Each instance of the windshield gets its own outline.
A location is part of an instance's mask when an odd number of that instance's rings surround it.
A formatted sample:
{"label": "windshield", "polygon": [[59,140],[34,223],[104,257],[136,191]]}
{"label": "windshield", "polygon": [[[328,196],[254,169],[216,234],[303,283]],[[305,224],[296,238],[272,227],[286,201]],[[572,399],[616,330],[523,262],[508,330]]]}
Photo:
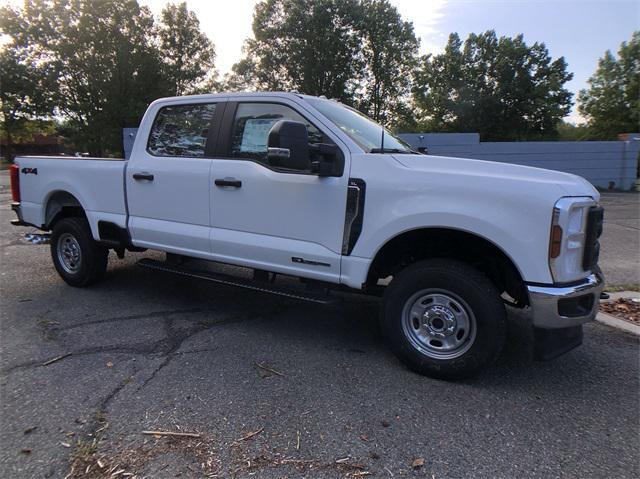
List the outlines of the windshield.
{"label": "windshield", "polygon": [[358,111],[336,101],[316,98],[306,98],[311,104],[344,132],[361,147],[368,152],[381,153],[385,152],[400,153],[412,153],[410,146],[385,129],[383,141],[382,135],[383,127]]}

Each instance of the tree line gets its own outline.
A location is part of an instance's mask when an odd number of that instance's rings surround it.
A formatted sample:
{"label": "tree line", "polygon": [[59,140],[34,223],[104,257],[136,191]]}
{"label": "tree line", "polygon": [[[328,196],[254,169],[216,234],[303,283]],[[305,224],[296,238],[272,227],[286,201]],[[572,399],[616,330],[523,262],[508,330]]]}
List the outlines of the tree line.
{"label": "tree line", "polygon": [[619,133],[639,130],[640,31],[621,46],[617,57],[607,51],[589,82],[589,88],[578,95],[579,110],[589,123],[575,128],[562,122],[572,106],[572,95],[564,86],[572,77],[563,57],[552,59],[543,43],[526,44],[522,35],[499,38],[493,30],[468,36],[464,41],[452,32],[443,53],[419,55],[419,42],[410,21],[404,20],[389,0],[263,0],[255,6],[252,37],[245,41],[242,57],[223,78],[215,71],[215,47],[202,31],[198,19],[184,3],[166,5],[157,19],[135,0],[26,0],[22,8],[0,7],[0,31],[8,39],[0,50],[0,77],[1,125],[6,142],[5,156],[11,157],[11,144],[38,131],[56,131],[80,149],[94,155],[120,155],[122,128],[137,126],[148,104],[159,97],[194,93],[247,90],[292,90],[341,100],[396,131],[479,132],[483,140],[505,141],[510,140],[556,139],[563,135],[581,139],[612,138]]}

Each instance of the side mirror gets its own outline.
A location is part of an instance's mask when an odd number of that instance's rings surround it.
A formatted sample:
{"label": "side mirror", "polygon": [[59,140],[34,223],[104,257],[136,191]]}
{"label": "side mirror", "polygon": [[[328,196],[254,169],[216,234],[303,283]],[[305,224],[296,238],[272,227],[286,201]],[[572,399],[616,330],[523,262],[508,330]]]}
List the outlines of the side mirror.
{"label": "side mirror", "polygon": [[267,158],[270,165],[289,169],[304,170],[310,170],[311,166],[309,151],[309,140],[307,128],[304,123],[287,120],[280,120],[273,125],[268,134],[268,145]]}
{"label": "side mirror", "polygon": [[344,168],[344,160],[339,148],[336,145],[332,144],[319,143],[312,146],[316,159],[311,162],[311,171],[321,177],[325,177],[334,176],[338,177],[342,176]]}

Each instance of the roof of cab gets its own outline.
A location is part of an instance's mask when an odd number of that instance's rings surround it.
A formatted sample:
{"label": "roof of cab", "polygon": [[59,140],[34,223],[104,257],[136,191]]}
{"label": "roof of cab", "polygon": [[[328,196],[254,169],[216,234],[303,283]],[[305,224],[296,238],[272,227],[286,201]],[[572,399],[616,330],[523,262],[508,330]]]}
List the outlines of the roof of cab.
{"label": "roof of cab", "polygon": [[177,101],[202,100],[217,98],[242,97],[242,96],[253,97],[278,97],[293,98],[291,97],[300,98],[319,98],[308,95],[304,95],[294,92],[270,91],[263,91],[259,92],[228,92],[205,94],[168,97],[160,98],[154,101],[152,104],[163,103],[172,103]]}

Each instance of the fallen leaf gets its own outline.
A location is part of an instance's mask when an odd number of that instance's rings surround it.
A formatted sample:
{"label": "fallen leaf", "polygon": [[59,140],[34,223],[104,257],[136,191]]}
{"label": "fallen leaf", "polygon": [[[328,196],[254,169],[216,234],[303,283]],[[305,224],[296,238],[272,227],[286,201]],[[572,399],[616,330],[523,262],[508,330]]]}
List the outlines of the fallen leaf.
{"label": "fallen leaf", "polygon": [[364,442],[368,442],[370,441],[367,435],[363,434],[359,436],[359,439]]}
{"label": "fallen leaf", "polygon": [[389,427],[390,425],[391,424],[387,421],[385,420],[384,419],[381,423],[383,427]]}
{"label": "fallen leaf", "polygon": [[413,461],[412,466],[415,469],[419,468],[424,466],[425,462],[424,458],[418,458]]}
{"label": "fallen leaf", "polygon": [[33,451],[29,448],[22,448],[20,452],[24,454],[29,454]]}
{"label": "fallen leaf", "polygon": [[110,361],[106,363],[106,366],[109,368],[113,367],[113,363]]}
{"label": "fallen leaf", "polygon": [[24,435],[29,434],[38,428],[36,427],[38,426],[33,426],[24,430]]}
{"label": "fallen leaf", "polygon": [[60,442],[60,444],[66,448],[71,448],[71,444],[63,442]]}

